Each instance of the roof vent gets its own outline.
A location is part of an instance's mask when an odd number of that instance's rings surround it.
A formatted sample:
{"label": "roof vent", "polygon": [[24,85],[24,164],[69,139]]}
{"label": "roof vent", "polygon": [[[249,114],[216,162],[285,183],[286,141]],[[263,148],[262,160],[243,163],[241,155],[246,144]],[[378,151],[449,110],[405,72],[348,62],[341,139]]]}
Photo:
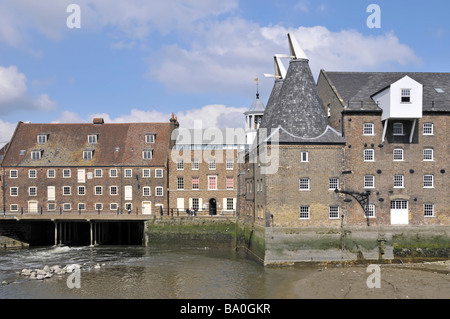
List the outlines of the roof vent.
{"label": "roof vent", "polygon": [[93,124],[97,124],[100,125],[104,124],[104,119],[102,118],[94,118],[93,120]]}

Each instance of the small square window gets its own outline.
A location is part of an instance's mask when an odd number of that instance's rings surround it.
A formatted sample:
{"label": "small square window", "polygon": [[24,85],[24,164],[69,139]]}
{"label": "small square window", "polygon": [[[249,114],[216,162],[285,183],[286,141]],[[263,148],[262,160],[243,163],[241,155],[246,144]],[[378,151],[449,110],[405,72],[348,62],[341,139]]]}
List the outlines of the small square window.
{"label": "small square window", "polygon": [[163,169],[155,169],[155,177],[158,178],[163,178]]}
{"label": "small square window", "polygon": [[153,150],[147,149],[145,150],[143,150],[142,155],[143,159],[150,160],[148,159],[152,159]]}
{"label": "small square window", "polygon": [[155,190],[156,196],[163,196],[163,187],[156,187]]}
{"label": "small square window", "polygon": [[110,210],[115,211],[119,210],[118,209],[118,204],[116,203],[110,203]]}
{"label": "small square window", "polygon": [[184,160],[182,159],[178,159],[177,162],[177,170],[184,170]]}
{"label": "small square window", "polygon": [[217,188],[217,176],[208,176],[208,189],[211,190],[216,190]]}
{"label": "small square window", "polygon": [[184,177],[177,177],[177,189],[179,190],[183,190],[184,188]]}
{"label": "small square window", "polygon": [[194,190],[198,190],[199,188],[199,178],[197,177],[192,177],[192,189]]}
{"label": "small square window", "polygon": [[143,178],[150,178],[150,169],[143,169]]}
{"label": "small square window", "polygon": [[78,203],[78,211],[83,211],[87,208],[86,207],[85,203]]}
{"label": "small square window", "polygon": [[339,219],[339,206],[330,206],[329,209],[329,218],[332,219]]}
{"label": "small square window", "polygon": [[364,152],[364,161],[374,161],[374,149],[365,149]]}
{"label": "small square window", "polygon": [[119,176],[117,174],[117,169],[110,169],[109,173],[110,177],[115,177]]}
{"label": "small square window", "polygon": [[103,208],[103,204],[101,203],[95,203],[95,210],[97,211],[101,211]]}
{"label": "small square window", "polygon": [[102,195],[102,186],[95,186],[95,195]]}
{"label": "small square window", "polygon": [[434,204],[429,203],[425,203],[424,206],[424,216],[427,217],[434,217]]}
{"label": "small square window", "polygon": [[64,169],[63,172],[63,178],[70,178],[71,176],[71,170],[69,169]]}
{"label": "small square window", "polygon": [[11,204],[10,207],[10,211],[18,211],[19,207],[18,204]]}
{"label": "small square window", "polygon": [[51,169],[47,170],[47,178],[55,178],[55,171],[54,169]]}
{"label": "small square window", "polygon": [[215,170],[216,168],[216,163],[215,159],[210,159],[209,162],[209,170]]}
{"label": "small square window", "polygon": [[123,175],[127,178],[131,178],[132,176],[132,169],[125,169],[125,174]]}
{"label": "small square window", "polygon": [[374,218],[375,216],[375,205],[373,204],[368,204],[365,211],[365,218]]}
{"label": "small square window", "polygon": [[145,135],[145,139],[146,143],[155,143],[155,141],[156,135],[154,134],[149,134],[151,133]]}
{"label": "small square window", "polygon": [[424,123],[423,126],[423,135],[433,135],[434,133],[433,127],[433,123]]}
{"label": "small square window", "polygon": [[47,140],[47,135],[45,134],[40,134],[37,136],[37,140],[38,144],[46,144]]}
{"label": "small square window", "polygon": [[40,160],[41,158],[41,153],[43,153],[39,150],[40,151],[32,151],[31,154],[31,159],[34,160]]}
{"label": "small square window", "polygon": [[394,175],[394,183],[393,181],[394,188],[403,188],[404,186],[404,176],[402,175]]}
{"label": "small square window", "polygon": [[199,160],[197,159],[193,159],[192,164],[192,170],[198,170],[199,168]]}
{"label": "small square window", "polygon": [[310,179],[308,178],[300,178],[299,181],[299,189],[302,190],[310,190]]}
{"label": "small square window", "polygon": [[10,176],[8,176],[12,179],[14,179],[18,178],[18,170],[10,170]]}
{"label": "small square window", "polygon": [[110,186],[110,195],[118,195],[118,187],[116,186]]}
{"label": "small square window", "polygon": [[143,196],[150,196],[151,194],[151,188],[149,187],[143,187]]}
{"label": "small square window", "polygon": [[18,187],[11,187],[10,190],[10,196],[18,196]]}
{"label": "small square window", "polygon": [[37,196],[37,188],[35,187],[29,187],[29,196]]}
{"label": "small square window", "polygon": [[63,195],[71,195],[71,187],[69,186],[63,186]]}
{"label": "small square window", "polygon": [[433,153],[433,149],[429,148],[427,148],[423,150],[423,161],[433,161],[434,157]]}
{"label": "small square window", "polygon": [[63,206],[63,210],[66,211],[70,211],[71,209],[71,204],[69,203],[64,203]]}
{"label": "small square window", "polygon": [[102,177],[102,169],[95,169],[94,174],[94,176],[98,178]]}
{"label": "small square window", "polygon": [[374,135],[374,124],[372,123],[364,123],[363,126],[363,135]]}
{"label": "small square window", "polygon": [[91,160],[93,156],[93,151],[83,151],[83,159],[86,160]]}
{"label": "small square window", "polygon": [[393,152],[393,160],[396,161],[402,161],[404,160],[403,153],[403,149],[394,149]]}
{"label": "small square window", "polygon": [[337,178],[330,178],[329,181],[329,190],[334,190],[339,188],[339,179]]}
{"label": "small square window", "polygon": [[97,134],[89,134],[88,137],[88,143],[91,144],[96,144],[97,142]]}
{"label": "small square window", "polygon": [[393,135],[404,135],[403,128],[403,123],[394,123],[393,126]]}
{"label": "small square window", "polygon": [[226,169],[228,170],[232,170],[234,166],[234,164],[233,159],[227,159],[226,162]]}
{"label": "small square window", "polygon": [[404,103],[409,103],[411,98],[411,90],[409,89],[401,89],[401,102]]}
{"label": "small square window", "polygon": [[78,195],[82,196],[85,195],[85,186],[78,186]]}
{"label": "small square window", "polygon": [[364,178],[364,188],[372,188],[376,187],[374,185],[374,175],[365,175]]}
{"label": "small square window", "polygon": [[308,206],[300,206],[299,213],[299,218],[302,219],[309,219],[310,217],[310,207]]}
{"label": "small square window", "polygon": [[48,210],[51,211],[55,211],[56,209],[56,204],[54,203],[48,203]]}
{"label": "small square window", "polygon": [[433,188],[434,186],[434,179],[433,175],[424,175],[423,180],[423,187],[426,188]]}
{"label": "small square window", "polygon": [[232,177],[226,177],[226,187],[229,191],[230,190],[234,189],[234,178]]}

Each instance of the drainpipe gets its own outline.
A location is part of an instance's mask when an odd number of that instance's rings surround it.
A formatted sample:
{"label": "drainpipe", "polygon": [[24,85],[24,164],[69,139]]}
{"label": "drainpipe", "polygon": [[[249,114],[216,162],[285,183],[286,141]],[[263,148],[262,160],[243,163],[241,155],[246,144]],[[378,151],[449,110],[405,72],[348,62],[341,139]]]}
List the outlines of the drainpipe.
{"label": "drainpipe", "polygon": [[122,181],[123,171],[123,167],[120,167],[120,210],[119,210],[122,215],[123,203],[123,188]]}
{"label": "drainpipe", "polygon": [[3,183],[2,187],[3,193],[3,212],[6,213],[6,190],[5,173],[5,167],[3,167],[3,178],[2,183]]}

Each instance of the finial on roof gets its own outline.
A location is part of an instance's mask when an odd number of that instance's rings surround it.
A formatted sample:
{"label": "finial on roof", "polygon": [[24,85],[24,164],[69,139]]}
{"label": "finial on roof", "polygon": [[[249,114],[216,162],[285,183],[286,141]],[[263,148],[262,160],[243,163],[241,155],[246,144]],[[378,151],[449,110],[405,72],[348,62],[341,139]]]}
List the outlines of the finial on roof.
{"label": "finial on roof", "polygon": [[259,79],[257,76],[254,80],[256,83],[257,90],[256,93],[256,98],[259,99]]}
{"label": "finial on roof", "polygon": [[293,34],[289,33],[287,34],[289,43],[290,57],[293,59],[304,59],[308,60],[308,58],[305,53],[300,46],[297,41]]}

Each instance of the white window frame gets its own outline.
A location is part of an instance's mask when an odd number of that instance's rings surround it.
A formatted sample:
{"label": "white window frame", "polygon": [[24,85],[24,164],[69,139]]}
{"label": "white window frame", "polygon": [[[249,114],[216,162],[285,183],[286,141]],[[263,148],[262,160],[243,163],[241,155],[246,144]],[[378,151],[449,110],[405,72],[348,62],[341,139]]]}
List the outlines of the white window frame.
{"label": "white window frame", "polygon": [[369,214],[366,214],[366,211],[364,212],[365,218],[375,218],[375,205],[373,203],[369,203],[367,207],[367,213]]}
{"label": "white window frame", "polygon": [[433,123],[427,122],[428,123],[423,123],[423,135],[434,135],[434,125]]}
{"label": "white window frame", "polygon": [[102,211],[103,209],[103,204],[101,203],[95,203],[94,205],[95,211]]}
{"label": "white window frame", "polygon": [[176,166],[177,164],[177,170],[184,170],[184,160],[182,159],[177,159]]}
{"label": "white window frame", "polygon": [[[218,183],[217,175],[208,175],[208,190],[217,190],[218,188],[217,181]],[[213,179],[215,180],[215,188],[211,188],[211,184],[210,180]]]}
{"label": "white window frame", "polygon": [[77,194],[80,196],[85,196],[86,194],[86,187],[84,186],[77,186]]}
{"label": "white window frame", "polygon": [[424,217],[435,217],[434,210],[434,204],[430,203],[424,203]]}
{"label": "white window frame", "polygon": [[177,176],[177,190],[184,190],[184,177],[180,176]]}
{"label": "white window frame", "polygon": [[395,174],[393,178],[393,187],[396,188],[404,188],[404,175],[400,174]]}
{"label": "white window frame", "polygon": [[18,170],[10,170],[9,173],[9,178],[12,179],[17,179],[18,177]]}
{"label": "white window frame", "polygon": [[[113,211],[117,211],[119,206],[117,203],[110,203],[110,210]],[[114,205],[116,206],[113,206]]]}
{"label": "white window frame", "polygon": [[145,142],[148,143],[155,143],[156,135],[157,134],[147,133],[145,136]]}
{"label": "white window frame", "polygon": [[63,211],[70,211],[72,210],[71,205],[71,203],[63,203]]}
{"label": "white window frame", "polygon": [[101,174],[103,174],[102,169],[95,169],[94,172],[94,177],[96,178],[100,178],[104,175]]}
{"label": "white window frame", "polygon": [[164,196],[164,190],[162,186],[159,186],[155,187],[155,196]]}
{"label": "white window frame", "polygon": [[37,178],[37,170],[33,169],[30,169],[28,172],[28,178],[33,179]]}
{"label": "white window frame", "polygon": [[47,178],[54,178],[56,177],[56,173],[55,169],[48,169],[47,172]]}
{"label": "white window frame", "polygon": [[143,169],[142,172],[143,172],[142,175],[143,178],[150,178],[151,176],[151,170],[149,169]]}
{"label": "white window frame", "polygon": [[127,178],[132,178],[133,175],[132,170],[133,169],[125,169],[124,172],[124,177]]}
{"label": "white window frame", "polygon": [[433,148],[424,148],[423,151],[423,161],[434,161],[434,152]]}
{"label": "white window frame", "polygon": [[155,178],[163,178],[164,176],[164,169],[155,169]]}
{"label": "white window frame", "polygon": [[98,139],[98,135],[96,134],[89,134],[88,137],[88,144],[97,144]]}
{"label": "white window frame", "polygon": [[83,151],[83,160],[92,160],[93,156],[93,151]]}
{"label": "white window frame", "polygon": [[143,189],[143,196],[151,196],[151,187],[147,186],[144,186]]}
{"label": "white window frame", "polygon": [[368,136],[373,136],[374,134],[374,123],[364,123],[363,126],[363,135]]}
{"label": "white window frame", "polygon": [[302,191],[310,191],[310,178],[304,177],[299,179],[299,190]]}
{"label": "white window frame", "polygon": [[401,148],[397,148],[393,149],[393,161],[404,161],[404,150]]}
{"label": "white window frame", "polygon": [[364,178],[364,188],[375,188],[375,176],[373,175],[365,175]]}
{"label": "white window frame", "polygon": [[48,211],[55,211],[56,209],[56,203],[48,203],[47,206]]}
{"label": "white window frame", "polygon": [[114,178],[118,177],[118,170],[116,169],[110,169],[109,172],[109,177]]}
{"label": "white window frame", "polygon": [[39,160],[41,159],[42,151],[38,150],[34,150],[36,151],[31,151],[31,159],[34,160]]}
{"label": "white window frame", "polygon": [[425,174],[423,177],[423,188],[434,188],[434,175],[430,174]]}
{"label": "white window frame", "polygon": [[[71,194],[71,186],[69,186],[65,185],[67,186],[62,186],[62,192],[63,196],[70,196]],[[68,189],[68,193],[66,193],[66,188]]]}
{"label": "white window frame", "polygon": [[375,161],[374,154],[374,149],[364,149],[364,162],[373,162]]}
{"label": "white window frame", "polygon": [[307,151],[301,151],[301,158],[300,156],[301,162],[309,162],[309,152]]}
{"label": "white window frame", "polygon": [[331,206],[329,206],[329,219],[339,219],[340,214],[340,210],[339,206],[335,205]]}
{"label": "white window frame", "polygon": [[37,196],[37,187],[35,186],[30,186],[28,189],[28,195],[31,196]]}
{"label": "white window frame", "polygon": [[192,170],[199,170],[199,160],[197,159],[193,159],[192,164]]}
{"label": "white window frame", "polygon": [[299,219],[304,219],[306,220],[310,219],[310,206],[302,205],[299,208]]}
{"label": "white window frame", "polygon": [[209,162],[209,170],[216,170],[216,160],[214,159],[210,159]]}
{"label": "white window frame", "polygon": [[[233,190],[234,188],[234,177],[232,176],[226,176],[226,189],[229,190]],[[230,184],[232,184],[231,187],[229,187],[229,181],[233,182],[231,183]],[[262,189],[262,184],[261,186],[261,191]]]}
{"label": "white window frame", "polygon": [[[331,178],[329,178],[329,190],[335,191],[333,190],[338,189],[339,189],[339,178],[333,177]],[[335,185],[336,185],[336,187],[332,187]]]}
{"label": "white window frame", "polygon": [[146,160],[148,160],[152,159],[153,150],[146,149],[148,150],[143,150],[142,154],[142,158]]}
{"label": "white window frame", "polygon": [[103,195],[103,186],[99,185],[95,185],[94,188],[94,194],[97,195]]}
{"label": "white window frame", "polygon": [[63,169],[63,178],[71,178],[71,170],[69,169]]}
{"label": "white window frame", "polygon": [[[199,190],[199,177],[192,177],[192,190]],[[196,182],[198,183],[194,183],[194,180],[198,181]],[[194,186],[195,184],[195,188]]]}
{"label": "white window frame", "polygon": [[[109,193],[111,196],[115,196],[119,194],[119,190],[118,192],[119,187],[115,185],[113,185],[109,187]],[[112,190],[114,189],[115,191]]]}
{"label": "white window frame", "polygon": [[37,143],[40,144],[46,144],[47,140],[47,135],[45,134],[38,134],[37,137]]}
{"label": "white window frame", "polygon": [[[404,89],[401,89],[401,98],[400,102],[403,103],[411,103],[411,89],[406,88],[402,88]],[[405,98],[405,102],[404,100]]]}
{"label": "white window frame", "polygon": [[86,204],[84,203],[78,203],[78,209],[76,210],[81,211],[85,211],[86,209]]}
{"label": "white window frame", "polygon": [[19,209],[19,205],[17,204],[10,204],[10,211],[18,211]]}
{"label": "white window frame", "polygon": [[233,159],[226,159],[226,170],[233,170],[234,166],[234,162]]}
{"label": "white window frame", "polygon": [[19,192],[19,187],[10,187],[10,196],[13,197],[17,197]]}

